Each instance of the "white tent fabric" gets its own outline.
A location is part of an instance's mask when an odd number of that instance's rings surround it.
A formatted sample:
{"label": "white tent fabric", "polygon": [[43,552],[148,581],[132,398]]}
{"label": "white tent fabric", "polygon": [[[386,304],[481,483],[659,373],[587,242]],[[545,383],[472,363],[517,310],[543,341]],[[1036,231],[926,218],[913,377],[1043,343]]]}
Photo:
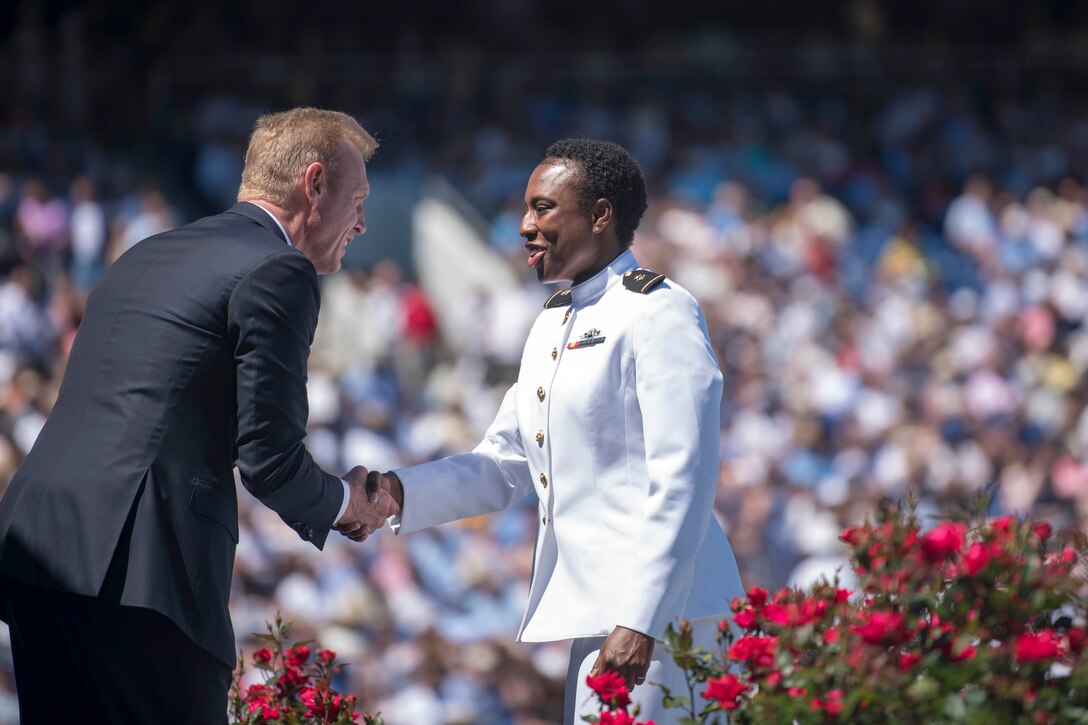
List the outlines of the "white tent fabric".
{"label": "white tent fabric", "polygon": [[481,307],[495,294],[513,291],[519,287],[519,280],[502,256],[490,248],[475,227],[455,205],[432,195],[424,197],[413,210],[413,257],[420,284],[430,298],[440,328],[447,342],[458,351],[462,351],[478,339]]}

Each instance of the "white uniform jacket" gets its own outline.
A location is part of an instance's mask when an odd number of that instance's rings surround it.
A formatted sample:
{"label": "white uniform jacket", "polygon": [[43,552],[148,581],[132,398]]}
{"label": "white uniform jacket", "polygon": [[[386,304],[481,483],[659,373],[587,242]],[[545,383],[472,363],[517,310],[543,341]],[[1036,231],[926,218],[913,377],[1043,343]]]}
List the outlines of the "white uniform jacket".
{"label": "white uniform jacket", "polygon": [[593,278],[555,295],[535,322],[525,346],[518,381],[509,389],[484,439],[472,452],[397,470],[405,491],[402,517],[392,520],[394,530],[408,532],[505,508],[535,488],[539,501],[539,526],[529,600],[518,641],[544,641],[608,635],[618,624],[660,639],[668,623],[725,614],[732,596],[744,595],[733,553],[711,510],[719,469],[719,422],[722,380],[698,303],[686,290],[638,267],[629,249]]}

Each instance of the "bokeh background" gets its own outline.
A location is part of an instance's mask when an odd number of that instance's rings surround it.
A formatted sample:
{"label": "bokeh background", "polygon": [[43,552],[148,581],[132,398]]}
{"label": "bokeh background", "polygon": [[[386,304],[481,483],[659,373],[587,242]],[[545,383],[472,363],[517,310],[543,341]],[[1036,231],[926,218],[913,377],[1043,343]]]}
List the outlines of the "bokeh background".
{"label": "bokeh background", "polygon": [[[324,468],[341,473],[357,463],[384,469],[472,448],[514,377],[526,331],[550,292],[528,274],[518,229],[525,181],[550,142],[569,135],[614,139],[633,151],[647,178],[652,199],[633,246],[640,263],[676,279],[700,299],[726,380],[720,423],[722,464],[714,511],[734,546],[746,584],[775,588],[833,574],[844,562],[837,534],[883,501],[914,495],[923,514],[936,516],[988,494],[990,511],[1045,516],[1055,527],[1083,527],[1088,509],[1088,191],[1088,5],[1070,0],[841,0],[728,3],[634,0],[616,6],[567,0],[413,3],[8,0],[0,6],[0,487],[10,479],[50,412],[88,293],[110,262],[143,238],[232,204],[248,133],[258,113],[308,103],[356,115],[383,143],[372,164],[367,233],[350,246],[343,271],[323,281],[323,304],[310,368],[310,449]],[[384,532],[359,547],[337,538],[319,554],[240,489],[241,529],[231,611],[242,647],[277,611],[353,663],[339,685],[397,724],[538,724],[558,722],[567,644],[513,644],[530,578],[536,504],[530,499],[500,513],[401,538]],[[18,722],[5,629],[0,631],[0,723]]]}

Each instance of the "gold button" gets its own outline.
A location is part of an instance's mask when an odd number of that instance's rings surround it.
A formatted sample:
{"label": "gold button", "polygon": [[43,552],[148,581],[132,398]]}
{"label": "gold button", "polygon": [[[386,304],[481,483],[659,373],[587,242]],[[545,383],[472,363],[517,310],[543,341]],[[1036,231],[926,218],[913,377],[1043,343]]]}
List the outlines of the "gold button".
{"label": "gold button", "polygon": [[538,430],[535,437],[536,441],[538,445],[542,445],[544,441],[544,434],[543,430]]}
{"label": "gold button", "polygon": [[566,312],[565,316],[563,321],[564,323],[568,321],[571,315],[571,311],[569,308]]}
{"label": "gold button", "polygon": [[556,359],[558,354],[558,350],[557,347],[553,347],[551,354],[552,359],[554,360]]}
{"label": "gold button", "polygon": [[548,482],[546,475],[542,472],[539,477],[539,479],[541,483],[544,488],[547,488]]}
{"label": "gold button", "polygon": [[537,394],[538,400],[542,402],[544,401],[545,397],[545,391],[542,387],[538,387]]}

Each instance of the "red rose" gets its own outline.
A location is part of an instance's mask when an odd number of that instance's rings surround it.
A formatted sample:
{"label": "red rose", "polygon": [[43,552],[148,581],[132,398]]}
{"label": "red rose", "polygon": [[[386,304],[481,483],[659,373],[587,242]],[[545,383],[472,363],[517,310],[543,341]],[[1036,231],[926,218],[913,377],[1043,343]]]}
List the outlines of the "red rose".
{"label": "red rose", "polygon": [[270,649],[264,648],[256,651],[253,655],[253,661],[255,665],[262,665],[270,663],[273,655]]}
{"label": "red rose", "polygon": [[784,626],[796,624],[798,613],[796,605],[792,603],[788,605],[774,604],[767,605],[763,610],[762,614],[769,622]]}
{"label": "red rose", "polygon": [[703,694],[704,698],[717,700],[724,710],[733,710],[739,707],[739,698],[748,691],[749,686],[730,673],[720,677],[707,680],[707,688]]}
{"label": "red rose", "polygon": [[807,692],[806,688],[793,687],[788,689],[788,695],[792,697],[799,697],[804,696]]}
{"label": "red rose", "polygon": [[306,663],[310,655],[311,651],[309,647],[301,646],[289,649],[285,655],[285,661],[289,666],[298,667]]}
{"label": "red rose", "polygon": [[1085,630],[1077,627],[1074,627],[1069,629],[1067,633],[1069,641],[1070,647],[1074,652],[1079,653],[1084,650],[1088,634]]}
{"label": "red rose", "polygon": [[959,653],[955,654],[949,653],[949,657],[952,662],[959,662],[968,661],[972,659],[976,656],[977,652],[976,648],[973,646],[965,646]]}
{"label": "red rose", "polygon": [[814,599],[807,599],[802,602],[802,610],[801,612],[802,624],[808,624],[822,619],[828,608],[828,602],[824,600]]}
{"label": "red rose", "polygon": [[1017,638],[1015,644],[1015,659],[1020,662],[1031,662],[1055,659],[1061,656],[1061,637],[1054,631],[1047,628],[1037,633],[1026,633]]}
{"label": "red rose", "polygon": [[612,709],[625,708],[630,704],[630,693],[622,676],[610,669],[597,676],[587,676],[586,682],[588,687],[596,693],[602,704]]}
{"label": "red rose", "polygon": [[323,715],[324,711],[322,694],[317,688],[311,687],[304,687],[299,694],[299,698],[307,707],[307,717],[313,717]]}
{"label": "red rose", "polygon": [[248,709],[250,713],[258,713],[259,720],[276,720],[279,716],[279,705],[273,706],[271,703],[262,701],[252,701],[248,703]]}
{"label": "red rose", "polygon": [[901,671],[910,671],[917,663],[921,661],[922,657],[921,653],[910,652],[900,654],[898,661],[898,666]]}
{"label": "red rose", "polygon": [[[745,629],[754,629],[757,625],[757,618],[754,610],[749,607],[739,612],[733,617],[737,625]],[[727,626],[723,621],[723,625]]]}
{"label": "red rose", "polygon": [[819,620],[823,617],[828,605],[826,601],[813,599],[803,601],[801,605],[793,602],[782,604],[770,604],[763,609],[762,614],[768,621],[784,626],[803,626]]}
{"label": "red rose", "polygon": [[840,589],[836,589],[834,600],[835,604],[846,602],[853,593],[851,590],[844,589],[838,588]]}
{"label": "red rose", "polygon": [[824,635],[824,641],[829,644],[835,644],[839,639],[840,633],[838,628],[829,628]]}
{"label": "red rose", "polygon": [[842,700],[844,692],[840,689],[829,691],[826,700],[819,698],[814,698],[811,707],[814,711],[818,711],[822,710],[832,717],[836,716],[842,712],[844,704]]}
{"label": "red rose", "polygon": [[853,627],[854,631],[861,636],[864,641],[870,644],[893,644],[902,640],[905,636],[903,615],[897,612],[874,611],[861,613],[860,624]]}
{"label": "red rose", "polygon": [[1064,572],[1072,567],[1077,561],[1077,552],[1069,548],[1065,548],[1061,552],[1047,556],[1047,564]]}
{"label": "red rose", "polygon": [[262,684],[253,684],[247,690],[245,698],[250,701],[257,700],[269,700],[273,697],[273,692],[271,688]]}
{"label": "red rose", "polygon": [[856,546],[861,539],[862,527],[852,527],[847,529],[840,535],[839,540],[852,546]]}
{"label": "red rose", "polygon": [[318,654],[318,660],[324,665],[328,665],[336,659],[337,653],[330,649],[323,649]]}
{"label": "red rose", "polygon": [[757,609],[761,608],[766,604],[768,597],[768,592],[762,588],[756,587],[751,587],[747,593],[747,597],[750,604]]}
{"label": "red rose", "polygon": [[600,714],[598,721],[600,725],[635,725],[632,717],[624,710],[613,712],[605,711]]}
{"label": "red rose", "polygon": [[991,523],[991,529],[996,533],[1004,535],[1010,534],[1013,526],[1017,523],[1013,516],[1005,516],[993,520]]}
{"label": "red rose", "polygon": [[280,689],[284,692],[291,690],[303,685],[307,682],[307,678],[296,668],[288,666],[283,674],[278,678],[277,682]]}
{"label": "red rose", "polygon": [[751,668],[768,668],[774,664],[775,654],[778,644],[778,637],[760,637],[747,635],[734,642],[727,655],[729,658],[747,663]]}
{"label": "red rose", "polygon": [[781,682],[782,678],[782,673],[776,670],[770,673],[766,680],[768,686],[773,688],[778,686]]}
{"label": "red rose", "polygon": [[944,522],[928,532],[922,538],[922,550],[926,559],[931,562],[938,562],[957,554],[966,542],[966,525],[962,523]]}
{"label": "red rose", "polygon": [[841,713],[843,709],[843,697],[844,693],[842,689],[831,690],[828,694],[828,698],[825,704],[824,709],[828,714],[834,717]]}
{"label": "red rose", "polygon": [[971,576],[975,576],[988,565],[992,557],[992,552],[991,545],[981,542],[973,542],[968,548],[963,557],[964,570]]}
{"label": "red rose", "polygon": [[1033,532],[1036,536],[1044,541],[1049,538],[1052,532],[1052,527],[1048,522],[1044,521],[1035,524],[1033,528]]}

